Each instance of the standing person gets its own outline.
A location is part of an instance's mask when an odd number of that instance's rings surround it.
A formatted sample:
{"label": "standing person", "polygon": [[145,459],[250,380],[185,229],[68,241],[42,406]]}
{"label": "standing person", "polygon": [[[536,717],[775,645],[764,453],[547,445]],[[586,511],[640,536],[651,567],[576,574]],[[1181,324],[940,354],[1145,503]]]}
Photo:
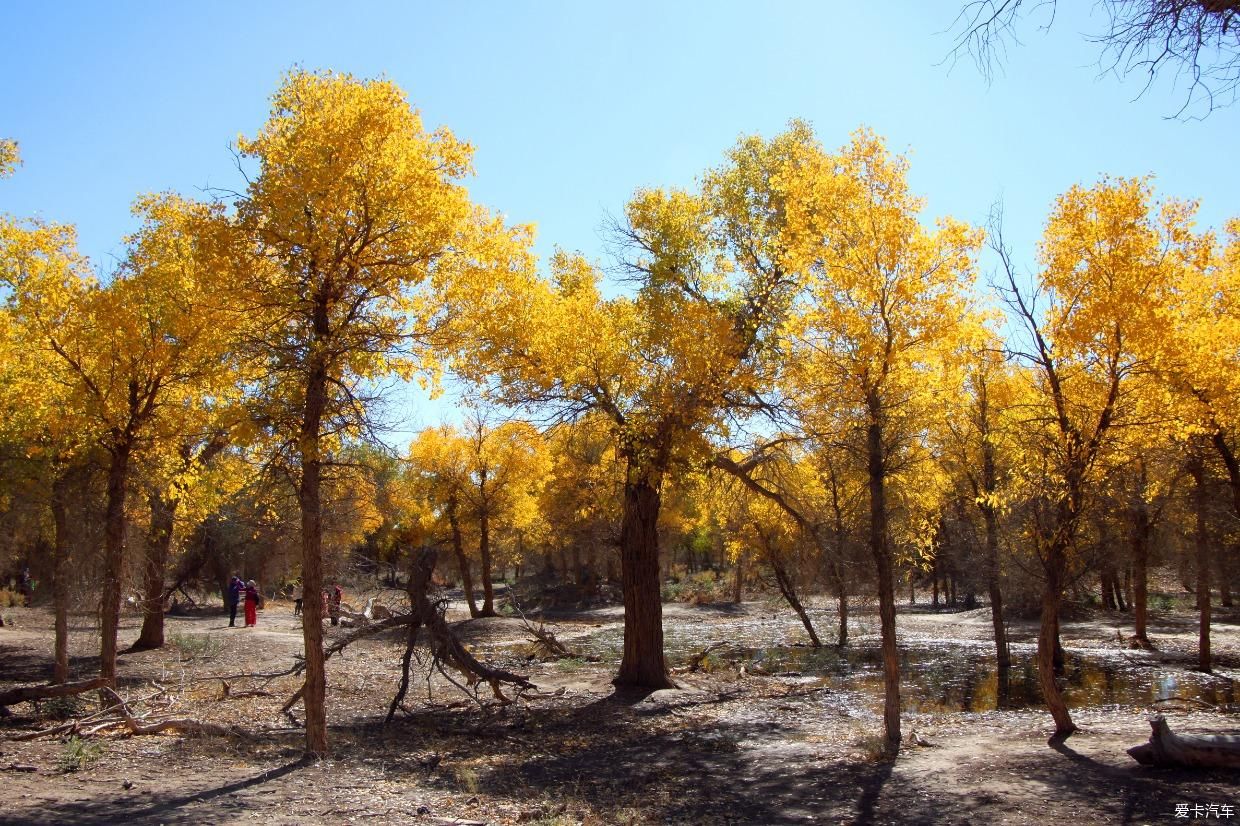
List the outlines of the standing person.
{"label": "standing person", "polygon": [[339,622],[343,590],[339,584],[334,584],[330,592],[329,605],[329,611],[330,621],[332,626],[337,626]]}
{"label": "standing person", "polygon": [[238,606],[243,594],[245,587],[240,578],[234,575],[230,579],[227,590],[226,600],[229,610],[229,626],[234,628]]}
{"label": "standing person", "polygon": [[302,615],[303,609],[303,603],[305,591],[304,584],[299,583],[294,587],[296,588],[295,592],[297,595],[295,599],[294,610],[294,616],[298,616]]}
{"label": "standing person", "polygon": [[256,626],[257,618],[257,608],[261,598],[258,588],[254,580],[250,580],[245,586],[245,626],[248,627]]}
{"label": "standing person", "polygon": [[24,566],[20,578],[19,592],[23,598],[24,607],[28,607],[31,605],[33,592],[33,581],[31,576],[29,566]]}

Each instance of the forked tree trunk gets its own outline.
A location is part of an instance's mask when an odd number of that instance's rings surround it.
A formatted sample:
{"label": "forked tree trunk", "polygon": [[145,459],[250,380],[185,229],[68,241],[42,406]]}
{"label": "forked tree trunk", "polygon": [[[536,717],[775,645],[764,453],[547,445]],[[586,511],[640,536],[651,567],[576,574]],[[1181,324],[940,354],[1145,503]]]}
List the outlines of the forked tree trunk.
{"label": "forked tree trunk", "polygon": [[624,487],[624,507],[621,529],[621,575],[625,614],[623,655],[618,674],[613,682],[618,686],[663,689],[676,687],[668,676],[664,654],[659,566],[657,523],[660,506],[660,493],[648,476],[635,474],[631,470]]}
{"label": "forked tree trunk", "polygon": [[100,606],[101,634],[100,676],[106,679],[109,687],[116,688],[117,653],[126,520],[125,513],[128,473],[132,447],[123,437],[109,448],[110,458],[107,479],[103,584]]}
{"label": "forked tree trunk", "polygon": [[150,528],[146,549],[144,580],[143,622],[139,638],[132,646],[134,650],[158,649],[164,645],[164,615],[163,606],[167,565],[173,532],[177,499],[166,499],[159,491],[151,490],[148,495],[150,514]]}
{"label": "forked tree trunk", "polygon": [[884,680],[884,709],[883,713],[885,753],[891,757],[898,752],[901,740],[899,660],[896,637],[894,587],[891,554],[888,546],[885,489],[886,471],[882,441],[882,426],[879,420],[881,411],[875,399],[870,399],[871,420],[867,430],[867,463],[870,504],[870,548],[876,567]]}
{"label": "forked tree trunk", "polygon": [[1199,611],[1199,670],[1209,674],[1212,670],[1210,630],[1211,616],[1211,587],[1209,550],[1207,524],[1207,510],[1209,501],[1206,483],[1204,462],[1199,454],[1194,453],[1189,465],[1189,471],[1194,483],[1194,506],[1195,528],[1194,533],[1197,603]]}
{"label": "forked tree trunk", "polygon": [[52,570],[52,582],[55,634],[53,684],[60,684],[68,681],[69,669],[68,646],[68,603],[69,591],[68,582],[69,568],[68,501],[71,470],[62,470],[54,479],[51,492],[51,507],[54,531]]}

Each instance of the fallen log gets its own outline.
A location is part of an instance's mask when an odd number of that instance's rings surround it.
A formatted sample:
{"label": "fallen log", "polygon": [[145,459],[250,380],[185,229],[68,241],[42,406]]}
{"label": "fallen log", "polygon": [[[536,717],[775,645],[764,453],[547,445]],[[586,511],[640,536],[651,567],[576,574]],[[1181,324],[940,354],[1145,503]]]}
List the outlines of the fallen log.
{"label": "fallen log", "polygon": [[1149,742],[1129,749],[1128,754],[1141,765],[1168,766],[1183,766],[1203,768],[1240,768],[1240,735],[1177,735],[1172,733],[1166,720],[1161,714],[1151,720],[1152,733]]}
{"label": "fallen log", "polygon": [[75,695],[103,687],[108,681],[101,677],[83,681],[53,685],[26,686],[13,689],[0,693],[0,706],[5,706],[23,702]]}

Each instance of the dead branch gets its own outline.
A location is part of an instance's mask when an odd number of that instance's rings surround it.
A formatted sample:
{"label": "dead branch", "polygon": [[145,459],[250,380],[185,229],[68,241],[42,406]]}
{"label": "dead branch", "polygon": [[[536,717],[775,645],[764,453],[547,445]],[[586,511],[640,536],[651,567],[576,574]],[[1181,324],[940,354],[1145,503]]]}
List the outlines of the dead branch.
{"label": "dead branch", "polygon": [[431,603],[427,594],[437,556],[434,548],[423,548],[411,554],[411,569],[408,590],[412,606],[429,633],[431,651],[437,661],[448,665],[463,673],[471,686],[479,681],[489,684],[496,699],[505,704],[512,702],[501,691],[500,686],[505,684],[516,686],[520,690],[536,688],[526,677],[488,666],[477,660],[464,646],[447,625],[442,612]]}
{"label": "dead branch", "polygon": [[26,741],[63,734],[69,734],[76,733],[80,722],[75,720],[63,724],[49,729],[41,729],[7,737],[6,739],[12,741]]}
{"label": "dead branch", "polygon": [[726,646],[726,643],[718,642],[708,646],[694,656],[686,667],[687,671],[691,672],[695,672],[700,669],[702,665],[712,651]]}
{"label": "dead branch", "polygon": [[524,613],[514,599],[510,602],[520,617],[525,632],[530,635],[536,648],[541,648],[544,656],[556,659],[565,659],[578,657],[577,655],[560,642],[552,631],[546,628],[545,624],[541,619],[536,627]]}
{"label": "dead branch", "polygon": [[[379,634],[384,631],[410,624],[417,620],[411,615],[396,615],[386,620],[368,625],[358,629],[338,640],[324,650],[324,661],[330,659],[333,655],[341,652],[349,645],[358,640]],[[301,698],[304,692],[304,684],[285,703],[281,711],[293,719],[289,711]],[[301,660],[292,667],[288,674],[297,674],[303,672],[306,664]]]}
{"label": "dead branch", "polygon": [[106,686],[100,689],[102,694],[110,696],[115,703],[112,709],[120,714],[124,724],[133,735],[155,734],[170,730],[174,730],[189,734],[224,736],[239,733],[239,730],[235,727],[184,718],[165,719],[157,722],[145,724],[135,717],[128,705],[114,690]]}
{"label": "dead branch", "polygon": [[83,681],[53,685],[28,686],[11,689],[0,694],[0,706],[12,705],[21,702],[33,701],[51,698],[76,695],[102,687],[108,682],[105,678],[101,677]]}

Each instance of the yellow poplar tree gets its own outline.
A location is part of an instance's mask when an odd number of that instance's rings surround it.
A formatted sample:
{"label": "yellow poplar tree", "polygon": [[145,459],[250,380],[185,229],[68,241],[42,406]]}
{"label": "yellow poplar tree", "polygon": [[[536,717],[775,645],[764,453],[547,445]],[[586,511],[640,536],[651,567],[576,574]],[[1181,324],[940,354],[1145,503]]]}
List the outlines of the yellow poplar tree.
{"label": "yellow poplar tree", "polygon": [[625,471],[620,543],[625,616],[624,648],[616,685],[658,689],[672,686],[665,662],[661,619],[658,523],[663,485],[675,471],[708,460],[712,437],[721,438],[735,420],[756,407],[771,384],[777,349],[773,334],[796,285],[796,275],[785,267],[783,180],[811,134],[802,123],[770,141],[755,137],[741,140],[722,167],[707,174],[698,191],[642,189],[631,200],[614,235],[635,294],[604,299],[597,270],[579,257],[558,253],[551,262],[551,279],[509,278],[476,296],[470,329],[474,345],[461,355],[460,369],[477,380],[492,380],[496,395],[508,404],[540,406],[567,420],[595,411],[608,419]]}
{"label": "yellow poplar tree", "polygon": [[[427,342],[442,314],[443,288],[476,269],[522,263],[528,232],[512,231],[471,203],[459,180],[470,171],[472,148],[445,129],[428,131],[397,85],[387,80],[361,80],[345,74],[294,70],[273,97],[270,118],[256,136],[237,141],[242,156],[257,162],[258,172],[238,206],[238,223],[255,255],[243,284],[244,304],[255,325],[256,356],[267,368],[264,390],[276,439],[295,470],[301,516],[302,576],[306,593],[317,594],[322,586],[322,484],[327,434],[359,434],[365,427],[370,386],[394,372],[407,378],[431,361]],[[306,752],[321,755],[327,751],[321,605],[308,598],[303,623],[306,660]]]}
{"label": "yellow poplar tree", "polygon": [[950,219],[941,220],[937,231],[929,232],[917,221],[924,202],[908,191],[905,159],[890,154],[879,137],[862,130],[838,153],[815,152],[798,170],[787,220],[797,238],[796,257],[809,272],[805,299],[791,316],[788,333],[794,341],[790,361],[790,381],[810,430],[838,431],[841,416],[864,436],[862,449],[869,493],[869,546],[877,574],[885,686],[884,731],[887,751],[894,752],[900,744],[899,664],[896,643],[888,478],[909,453],[928,416],[941,414],[935,364],[973,329],[967,294],[973,280],[973,256],[982,239],[979,231]]}
{"label": "yellow poplar tree", "polygon": [[[11,229],[4,238],[5,279],[12,289],[10,306],[26,335],[29,349],[42,351],[55,366],[54,380],[65,388],[69,404],[79,412],[107,457],[107,502],[105,520],[104,579],[101,596],[101,676],[114,683],[125,538],[127,488],[135,455],[151,446],[159,417],[173,414],[212,384],[212,377],[228,370],[228,314],[223,310],[216,279],[222,272],[217,235],[202,228],[217,225],[218,209],[171,196],[153,196],[139,200],[135,210],[143,219],[143,227],[131,241],[130,253],[107,286],[98,284],[85,261],[74,253],[72,233],[64,228],[45,226]],[[143,240],[180,221],[202,230],[184,235],[154,258],[145,255]]]}
{"label": "yellow poplar tree", "polygon": [[[1174,288],[1184,267],[1194,266],[1208,250],[1191,231],[1195,205],[1175,200],[1156,205],[1149,179],[1104,179],[1092,187],[1074,186],[1055,201],[1039,250],[1038,294],[1021,289],[1001,237],[993,241],[1006,269],[1007,286],[1004,297],[1024,335],[1009,345],[1015,356],[1027,365],[1036,407],[1029,412],[1024,449],[1017,458],[1040,488],[1033,499],[1031,534],[1044,576],[1037,660],[1040,688],[1060,735],[1076,730],[1054,676],[1061,594],[1074,562],[1071,555],[1090,487],[1106,471],[1105,459],[1122,429],[1141,419],[1140,394],[1151,386],[1145,379],[1173,326],[1170,317]],[[1044,309],[1033,304],[1039,294],[1046,298]]]}

